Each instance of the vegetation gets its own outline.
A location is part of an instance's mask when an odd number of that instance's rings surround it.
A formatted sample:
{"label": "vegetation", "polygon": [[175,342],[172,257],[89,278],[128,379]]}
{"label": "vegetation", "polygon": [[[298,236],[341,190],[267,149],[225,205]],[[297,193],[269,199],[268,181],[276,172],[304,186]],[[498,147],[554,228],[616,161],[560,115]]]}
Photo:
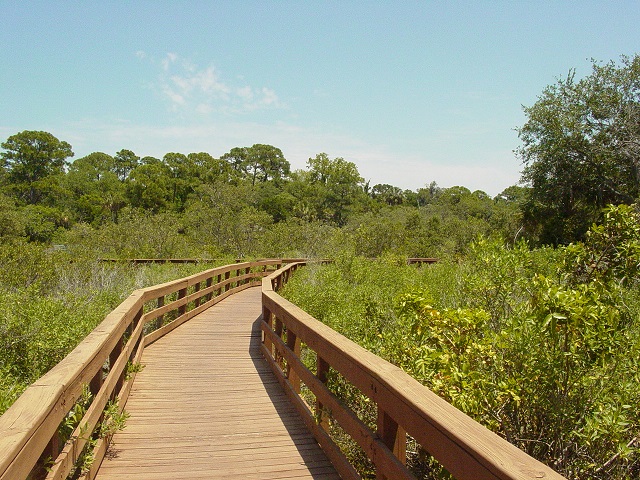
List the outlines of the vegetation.
{"label": "vegetation", "polygon": [[[161,158],[141,157],[126,148],[114,153],[95,152],[72,162],[73,146],[45,131],[22,131],[0,143],[0,414],[31,383],[59,361],[133,289],[193,273],[203,266],[133,266],[99,261],[103,258],[197,257],[227,264],[237,258],[276,257],[331,257],[335,265],[303,271],[288,288],[287,294],[316,317],[401,367],[461,409],[571,478],[629,478],[638,477],[638,349],[640,225],[636,206],[640,192],[639,159],[640,56],[603,64],[594,61],[591,75],[578,80],[573,72],[545,89],[534,106],[524,108],[527,121],[518,131],[523,144],[517,152],[524,165],[522,185],[509,187],[495,197],[460,186],[442,188],[433,182],[413,192],[386,184],[369,185],[353,162],[319,153],[303,169],[292,171],[280,148],[262,144],[234,148],[217,158],[205,152],[167,153]],[[405,257],[439,257],[438,265],[418,269],[402,264]]]}
{"label": "vegetation", "polygon": [[64,358],[104,317],[135,289],[163,282],[191,274],[203,269],[203,265],[153,265],[133,267],[127,264],[111,264],[101,263],[94,259],[73,257],[67,252],[52,251],[45,247],[31,243],[17,242],[3,245],[0,251],[0,373],[0,413],[5,411],[30,383],[36,380]]}
{"label": "vegetation", "polygon": [[562,244],[582,239],[592,223],[601,220],[601,211],[608,204],[631,204],[640,195],[640,56],[622,57],[620,66],[613,62],[602,64],[594,61],[592,74],[578,81],[573,70],[566,77],[546,88],[535,104],[525,110],[528,120],[519,130],[522,145],[518,152],[525,165],[523,179],[532,187],[525,208],[525,217],[532,232],[539,235],[543,243]]}
{"label": "vegetation", "polygon": [[[585,242],[558,249],[544,248],[530,249],[523,241],[506,248],[501,240],[484,238],[473,242],[461,261],[447,261],[421,268],[406,266],[399,258],[388,256],[375,261],[343,255],[333,265],[304,269],[294,276],[284,290],[285,296],[318,319],[378,355],[394,363],[461,410],[569,478],[582,479],[637,478],[640,473],[640,414],[637,407],[640,401],[640,385],[637,361],[640,350],[640,294],[637,270],[640,263],[640,212],[634,207],[608,207],[604,223],[589,230]],[[367,401],[338,382],[338,390],[355,410],[367,416]]]}

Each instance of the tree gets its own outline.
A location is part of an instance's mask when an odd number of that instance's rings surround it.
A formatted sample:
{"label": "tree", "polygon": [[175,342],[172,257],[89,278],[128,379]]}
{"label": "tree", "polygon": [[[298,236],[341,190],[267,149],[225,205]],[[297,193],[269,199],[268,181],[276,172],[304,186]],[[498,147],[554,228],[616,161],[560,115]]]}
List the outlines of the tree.
{"label": "tree", "polygon": [[120,180],[120,181],[124,182],[127,178],[130,172],[138,166],[140,159],[135,153],[131,151],[126,149],[122,149],[115,154],[114,159],[114,165],[113,170]]}
{"label": "tree", "polygon": [[118,218],[118,212],[126,205],[125,190],[124,184],[120,181],[114,170],[117,160],[109,155],[99,152],[95,152],[72,162],[65,179],[68,189],[72,194],[69,202],[80,220],[90,223],[102,223],[106,218],[116,222]]}
{"label": "tree", "polygon": [[189,157],[180,153],[166,153],[163,158],[163,163],[169,168],[169,180],[171,192],[171,200],[174,206],[177,211],[183,211],[188,195],[192,193],[199,182],[195,165],[193,161],[195,157]]}
{"label": "tree", "polygon": [[232,167],[228,162],[221,159],[216,159],[206,152],[201,152],[199,153],[191,153],[187,155],[195,170],[195,174],[199,179],[201,183],[206,183],[211,184],[220,181],[230,182],[232,178]]}
{"label": "tree", "polygon": [[592,74],[580,80],[576,79],[575,70],[546,88],[533,106],[524,108],[528,120],[518,131],[523,144],[517,151],[525,166],[522,176],[523,182],[531,187],[530,196],[524,206],[525,219],[543,243],[561,244],[582,239],[591,224],[601,219],[602,209],[608,204],[632,204],[640,193],[640,55],[632,58],[622,57],[620,65],[613,62],[602,64],[592,60]]}
{"label": "tree", "polygon": [[62,175],[67,164],[66,160],[74,155],[70,144],[59,140],[50,133],[41,131],[24,131],[10,137],[0,145],[5,151],[0,154],[0,166],[6,170],[6,180],[9,184],[9,190],[20,199],[29,205],[38,203],[56,188],[51,179],[57,175]]}
{"label": "tree", "polygon": [[170,180],[171,172],[168,166],[158,159],[151,157],[146,157],[142,159],[141,164],[132,171],[129,176],[126,183],[126,192],[132,206],[149,210],[156,213],[164,209],[173,196],[172,186]]}
{"label": "tree", "polygon": [[348,216],[354,205],[365,195],[362,186],[364,181],[359,173],[356,165],[341,158],[330,159],[327,154],[321,153],[307,161],[308,171],[303,173],[301,179],[306,182],[312,187],[314,198],[312,199],[316,213],[315,218],[331,221],[339,226],[344,225]]}
{"label": "tree", "polygon": [[377,199],[384,203],[388,205],[399,205],[403,203],[405,199],[405,193],[400,188],[387,184],[377,184],[371,189],[371,194],[372,198]]}
{"label": "tree", "polygon": [[261,182],[266,182],[270,180],[278,180],[283,178],[290,173],[290,165],[279,148],[274,147],[270,145],[259,144],[255,144],[248,150],[247,167],[249,173],[252,179],[252,184],[255,184],[256,179]]}
{"label": "tree", "polygon": [[285,159],[281,150],[270,145],[255,144],[251,147],[237,147],[222,156],[221,159],[229,163],[233,170],[237,172],[243,178],[249,180],[253,186],[258,182],[265,182],[271,180],[278,180],[287,176],[290,172],[290,163]]}

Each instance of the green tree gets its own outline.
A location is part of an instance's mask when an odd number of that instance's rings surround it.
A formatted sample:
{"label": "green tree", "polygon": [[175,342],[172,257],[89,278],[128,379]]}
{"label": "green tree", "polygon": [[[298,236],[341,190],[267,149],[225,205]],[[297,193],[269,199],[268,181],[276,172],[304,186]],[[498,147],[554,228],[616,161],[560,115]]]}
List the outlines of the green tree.
{"label": "green tree", "polygon": [[6,180],[9,185],[9,191],[27,204],[35,204],[40,202],[47,196],[56,191],[55,179],[64,173],[68,158],[74,155],[70,144],[59,140],[50,133],[41,131],[24,131],[10,137],[0,145],[5,151],[0,154],[0,166],[6,170]]}
{"label": "green tree", "polygon": [[371,189],[371,194],[372,198],[377,199],[383,203],[389,205],[399,205],[403,203],[405,199],[405,193],[400,188],[387,184],[377,184]]}
{"label": "green tree", "polygon": [[1,193],[0,194],[0,241],[15,237],[23,236],[25,228],[22,216],[13,199]]}
{"label": "green tree", "polygon": [[221,159],[217,159],[213,157],[208,153],[204,152],[198,153],[190,153],[187,156],[193,167],[196,175],[199,179],[201,183],[207,183],[211,184],[220,181],[228,182],[232,181],[233,175],[233,170],[229,162]]}
{"label": "green tree", "polygon": [[592,73],[581,80],[576,79],[575,70],[546,88],[533,106],[524,109],[528,121],[518,131],[523,144],[517,152],[525,165],[522,180],[531,187],[530,196],[524,207],[525,219],[543,243],[563,244],[582,238],[591,224],[601,219],[602,209],[608,204],[632,204],[640,193],[640,56],[622,57],[620,64],[592,62]]}
{"label": "green tree", "polygon": [[364,199],[363,180],[359,173],[356,165],[341,158],[330,159],[326,153],[320,153],[314,158],[309,159],[307,163],[309,169],[305,172],[298,172],[291,186],[291,193],[298,198],[312,219],[318,219],[331,222],[339,226],[344,225],[349,215],[357,204]]}
{"label": "green tree", "polygon": [[286,177],[290,172],[290,164],[284,157],[280,149],[270,145],[259,144],[255,144],[251,147],[236,147],[220,158],[228,163],[232,169],[238,173],[243,179],[249,180],[253,186],[258,182],[265,182],[271,180],[278,180]]}
{"label": "green tree", "polygon": [[109,155],[99,152],[95,152],[72,162],[65,179],[68,189],[72,194],[69,202],[78,219],[90,223],[100,223],[107,219],[117,221],[119,212],[126,204],[125,187],[114,171],[118,161]]}
{"label": "green tree", "polygon": [[169,181],[171,193],[171,201],[177,211],[183,211],[188,196],[192,193],[199,182],[193,156],[189,157],[180,153],[166,153],[163,158],[164,164],[168,167],[169,173]]}
{"label": "green tree", "polygon": [[168,166],[158,159],[151,157],[146,157],[142,159],[141,164],[132,171],[129,176],[126,183],[126,189],[127,195],[132,206],[149,210],[156,213],[165,209],[172,197],[172,187],[170,182],[171,172]]}
{"label": "green tree", "polygon": [[120,181],[124,182],[127,178],[131,171],[137,167],[139,163],[140,159],[135,153],[130,150],[122,149],[115,154],[114,159],[114,163],[113,170],[120,180]]}

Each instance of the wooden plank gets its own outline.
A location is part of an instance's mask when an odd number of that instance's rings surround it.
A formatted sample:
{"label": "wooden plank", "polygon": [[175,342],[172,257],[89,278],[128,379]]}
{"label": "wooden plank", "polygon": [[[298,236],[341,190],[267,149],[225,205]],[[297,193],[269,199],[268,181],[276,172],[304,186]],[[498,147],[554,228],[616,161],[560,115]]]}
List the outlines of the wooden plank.
{"label": "wooden plank", "polygon": [[239,286],[242,290],[198,315],[145,348],[141,361],[146,367],[136,375],[125,409],[131,415],[124,430],[115,434],[112,445],[95,477],[100,480],[119,478],[143,479],[184,478],[339,478],[328,459],[302,421],[260,354],[261,343],[260,326],[260,288],[247,288],[247,284]]}

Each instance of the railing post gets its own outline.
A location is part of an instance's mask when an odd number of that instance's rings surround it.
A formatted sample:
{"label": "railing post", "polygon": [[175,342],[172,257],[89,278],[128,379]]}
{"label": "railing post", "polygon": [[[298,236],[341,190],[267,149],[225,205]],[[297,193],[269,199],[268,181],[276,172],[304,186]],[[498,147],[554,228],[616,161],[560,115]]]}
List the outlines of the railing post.
{"label": "railing post", "polygon": [[[288,348],[293,352],[296,358],[300,358],[300,342],[295,333],[288,328],[287,331],[287,339],[286,343]],[[286,372],[286,376],[289,380],[295,393],[300,394],[300,379],[293,368],[291,366],[290,362],[287,362]]]}
{"label": "railing post", "polygon": [[[249,275],[251,271],[251,267],[246,267],[245,270],[245,275]],[[247,278],[242,282],[245,284],[249,283],[253,280],[251,278]]]}
{"label": "railing post", "polygon": [[[316,417],[317,421],[321,428],[328,432],[329,430],[329,416],[324,410],[323,404],[318,400],[316,398]],[[326,385],[328,378],[328,374],[330,367],[329,363],[324,360],[320,355],[317,355],[317,372],[316,376],[322,383]]]}
{"label": "railing post", "polygon": [[[210,277],[206,279],[206,287],[208,288],[212,286],[213,282],[213,277]],[[206,297],[207,301],[210,301],[212,298],[213,292],[209,292]]]}
{"label": "railing post", "polygon": [[60,441],[58,430],[56,430],[53,435],[28,478],[30,480],[45,479],[47,475],[47,468],[49,464],[57,458],[62,450],[63,446]]}
{"label": "railing post", "polygon": [[[275,319],[275,323],[274,330],[275,334],[282,340],[283,328],[283,324],[281,319],[274,315]],[[277,364],[283,369],[283,358],[278,352],[277,346],[274,350],[274,358]]]}
{"label": "railing post", "polygon": [[[222,279],[222,274],[218,274],[217,277],[217,284],[221,284],[220,283]],[[216,294],[219,296],[222,292],[222,287],[219,287]]]}
{"label": "railing post", "polygon": [[95,395],[100,389],[103,383],[103,375],[102,366],[101,366],[92,379],[89,384],[90,391],[92,395]]}
{"label": "railing post", "polygon": [[[186,297],[187,293],[187,288],[183,288],[178,291],[178,300]],[[186,304],[178,307],[178,316],[183,316],[186,312],[187,306]]]}
{"label": "railing post", "polygon": [[[155,319],[155,329],[157,329],[161,327],[164,319],[164,315],[161,315]],[[157,298],[156,308],[160,308],[164,306],[165,298],[166,297],[162,296]]]}
{"label": "railing post", "polygon": [[[224,287],[224,291],[227,292],[230,288],[230,283],[226,283]],[[230,277],[230,271],[227,271],[225,274],[225,280],[228,280]]]}
{"label": "railing post", "polygon": [[[199,292],[201,284],[200,282],[199,282],[195,284],[194,288],[194,292]],[[197,297],[194,302],[194,306],[197,308],[200,304],[201,298],[199,297]]]}
{"label": "railing post", "polygon": [[[406,432],[397,422],[378,406],[377,430],[377,434],[383,442],[393,453],[400,461],[402,464],[406,465]],[[377,473],[376,479],[387,480],[386,476]]]}
{"label": "railing post", "polygon": [[[263,306],[263,320],[269,328],[272,328],[272,315],[269,309],[265,306]],[[271,355],[273,355],[272,347],[272,343],[268,335],[264,332],[263,341],[265,346]]]}
{"label": "railing post", "polygon": [[[122,351],[123,347],[123,338],[121,337],[118,341],[109,355],[109,362],[110,370],[114,366]],[[123,375],[117,381],[111,395],[111,400],[115,400],[119,393],[122,386],[123,380]]]}

